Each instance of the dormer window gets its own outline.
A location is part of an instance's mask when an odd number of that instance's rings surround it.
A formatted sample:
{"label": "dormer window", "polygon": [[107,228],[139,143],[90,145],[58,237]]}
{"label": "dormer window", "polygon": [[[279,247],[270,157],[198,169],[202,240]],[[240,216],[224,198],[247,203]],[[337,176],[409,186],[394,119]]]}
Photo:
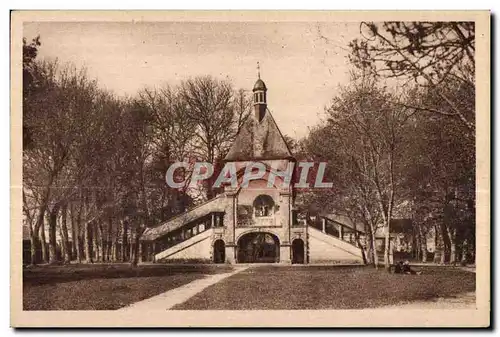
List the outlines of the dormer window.
{"label": "dormer window", "polygon": [[254,216],[257,217],[271,217],[273,214],[274,204],[275,206],[273,198],[268,195],[259,195],[254,201],[253,205],[254,209]]}

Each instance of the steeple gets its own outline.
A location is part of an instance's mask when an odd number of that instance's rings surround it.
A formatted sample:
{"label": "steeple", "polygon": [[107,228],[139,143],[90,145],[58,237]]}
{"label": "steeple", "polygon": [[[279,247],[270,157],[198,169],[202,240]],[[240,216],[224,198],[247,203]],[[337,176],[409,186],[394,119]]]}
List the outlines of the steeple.
{"label": "steeple", "polygon": [[256,160],[272,160],[291,159],[293,156],[288,147],[286,142],[269,110],[267,110],[267,101],[266,97],[267,89],[266,85],[260,77],[260,65],[257,63],[258,78],[253,88],[253,95],[254,117],[248,118],[241,128],[231,148],[225,158],[225,162],[242,162]]}
{"label": "steeple", "polygon": [[257,61],[258,79],[254,85],[253,92],[253,100],[255,119],[260,122],[264,117],[266,112],[267,106],[267,96],[266,98],[267,89],[265,83],[261,80],[260,75],[260,65]]}

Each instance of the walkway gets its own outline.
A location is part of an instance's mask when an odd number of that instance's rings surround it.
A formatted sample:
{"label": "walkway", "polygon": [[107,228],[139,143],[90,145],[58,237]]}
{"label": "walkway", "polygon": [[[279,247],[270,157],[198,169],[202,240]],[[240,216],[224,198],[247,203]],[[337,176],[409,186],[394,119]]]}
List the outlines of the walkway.
{"label": "walkway", "polygon": [[196,280],[183,286],[168,291],[161,294],[130,305],[117,310],[126,311],[139,311],[164,310],[168,310],[176,305],[184,302],[195,295],[199,293],[208,287],[221,281],[226,278],[246,270],[250,266],[237,266],[233,272],[229,273],[210,275],[201,279]]}

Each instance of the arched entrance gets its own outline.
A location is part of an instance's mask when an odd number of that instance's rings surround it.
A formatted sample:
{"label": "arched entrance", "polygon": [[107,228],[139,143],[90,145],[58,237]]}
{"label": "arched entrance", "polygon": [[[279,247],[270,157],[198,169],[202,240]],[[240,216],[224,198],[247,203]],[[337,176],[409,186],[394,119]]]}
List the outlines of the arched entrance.
{"label": "arched entrance", "polygon": [[219,239],[214,242],[214,248],[213,246],[214,251],[213,256],[214,263],[224,263],[225,261],[225,244],[223,240]]}
{"label": "arched entrance", "polygon": [[243,235],[238,241],[237,246],[237,263],[270,263],[279,262],[279,239],[273,234],[265,232],[254,232]]}
{"label": "arched entrance", "polygon": [[306,261],[305,260],[304,241],[301,239],[294,239],[292,243],[292,264],[302,264]]}

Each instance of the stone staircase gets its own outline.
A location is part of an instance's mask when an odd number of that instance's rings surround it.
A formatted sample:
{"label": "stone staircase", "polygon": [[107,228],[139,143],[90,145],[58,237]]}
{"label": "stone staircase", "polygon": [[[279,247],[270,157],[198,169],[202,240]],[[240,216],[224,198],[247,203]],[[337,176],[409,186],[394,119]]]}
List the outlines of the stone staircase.
{"label": "stone staircase", "polygon": [[325,217],[319,217],[318,221],[309,221],[307,233],[307,254],[309,263],[337,263],[360,264],[364,264],[363,253],[360,238],[365,234],[360,231],[333,221]]}
{"label": "stone staircase", "polygon": [[203,260],[207,259],[206,252],[211,250],[211,237],[213,232],[213,228],[209,228],[205,230],[181,241],[177,242],[168,248],[154,255],[155,262],[166,262],[170,259],[175,260]]}
{"label": "stone staircase", "polygon": [[210,250],[211,238],[214,228],[223,227],[223,221],[225,202],[225,194],[222,194],[212,199],[170,219],[159,226],[152,228],[148,228],[143,234],[140,239],[143,245],[143,251],[146,250],[143,261],[164,262],[170,259],[195,259],[208,260],[207,254]]}

